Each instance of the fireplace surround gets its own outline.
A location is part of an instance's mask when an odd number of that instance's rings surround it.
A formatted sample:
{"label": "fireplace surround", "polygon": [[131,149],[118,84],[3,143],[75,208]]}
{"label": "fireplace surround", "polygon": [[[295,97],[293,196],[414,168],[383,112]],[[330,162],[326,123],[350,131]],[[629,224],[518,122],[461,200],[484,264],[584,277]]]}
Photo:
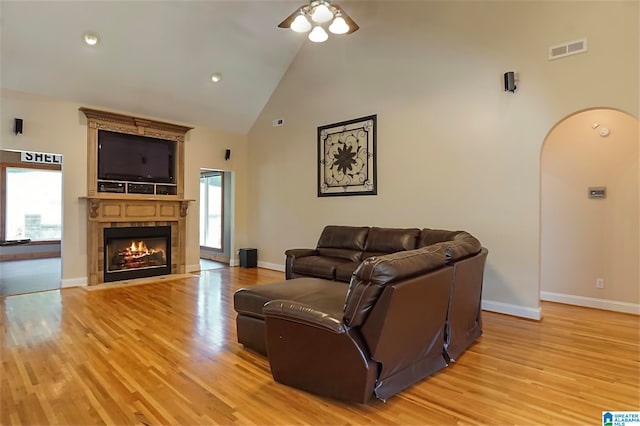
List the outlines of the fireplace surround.
{"label": "fireplace surround", "polygon": [[[185,135],[191,128],[168,123],[85,108],[79,108],[87,118],[87,196],[81,198],[87,200],[87,273],[89,286],[111,282],[158,275],[184,274],[186,266],[186,221],[189,203],[194,200],[184,199],[184,145]],[[170,191],[163,190],[168,184],[150,183],[154,190],[149,192],[129,191],[134,182],[108,182],[98,179],[97,167],[98,159],[98,130],[124,133],[163,139],[175,144],[175,182],[170,185]],[[131,241],[132,233],[143,229],[141,237],[158,238],[151,229],[161,228],[165,234],[163,248],[154,247],[155,252],[148,251],[140,262],[136,263],[139,240]],[[128,250],[121,246],[107,248],[107,244],[114,233],[124,235],[128,245],[135,244],[135,250]],[[116,271],[112,261],[114,256],[121,258],[116,262],[123,262],[124,268]],[[165,259],[159,260],[161,250]]]}

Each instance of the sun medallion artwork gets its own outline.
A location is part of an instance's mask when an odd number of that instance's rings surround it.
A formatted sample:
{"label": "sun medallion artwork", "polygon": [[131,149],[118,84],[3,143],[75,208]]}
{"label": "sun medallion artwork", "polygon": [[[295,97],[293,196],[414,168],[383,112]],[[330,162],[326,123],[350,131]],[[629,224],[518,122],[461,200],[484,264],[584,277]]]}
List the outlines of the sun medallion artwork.
{"label": "sun medallion artwork", "polygon": [[318,127],[318,196],[377,195],[376,169],[376,132],[377,114],[356,119]]}

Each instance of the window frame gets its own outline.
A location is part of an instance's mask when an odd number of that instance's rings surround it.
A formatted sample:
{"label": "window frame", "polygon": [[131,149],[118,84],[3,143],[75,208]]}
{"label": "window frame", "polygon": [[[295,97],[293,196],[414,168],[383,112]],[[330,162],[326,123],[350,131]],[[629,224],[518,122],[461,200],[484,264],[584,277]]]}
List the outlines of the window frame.
{"label": "window frame", "polygon": [[[202,178],[216,176],[220,176],[221,184],[220,186],[221,190],[221,198],[220,202],[221,210],[221,241],[220,248],[217,248],[204,245],[200,245],[200,250],[206,250],[218,253],[224,253],[225,245],[224,231],[225,227],[225,174],[223,171],[217,170],[208,170],[200,173],[199,181],[199,185]],[[208,193],[206,193],[205,199],[200,201],[201,204],[208,205]],[[204,231],[199,229],[199,233]],[[200,240],[200,233],[198,237]],[[205,219],[205,225],[207,222]]]}
{"label": "window frame", "polygon": [[[3,162],[0,165],[0,204],[2,212],[0,220],[0,240],[6,240],[6,228],[7,206],[6,192],[7,172],[6,168],[20,168],[29,169],[62,171],[62,167],[55,165],[25,163]],[[39,240],[30,242],[31,245],[41,245],[61,243],[61,239],[57,239],[55,240]]]}

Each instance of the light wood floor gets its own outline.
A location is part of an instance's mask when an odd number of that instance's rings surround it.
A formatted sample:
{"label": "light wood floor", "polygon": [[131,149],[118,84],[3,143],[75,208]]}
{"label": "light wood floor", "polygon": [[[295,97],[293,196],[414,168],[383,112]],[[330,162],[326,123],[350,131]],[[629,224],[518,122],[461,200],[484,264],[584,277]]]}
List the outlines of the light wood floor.
{"label": "light wood floor", "polygon": [[639,317],[549,303],[543,303],[544,320],[537,322],[484,312],[484,335],[458,362],[385,402],[375,401],[367,405],[349,405],[317,397],[273,382],[266,359],[236,344],[235,315],[232,306],[232,293],[240,287],[283,280],[283,274],[265,269],[224,268],[202,272],[193,278],[97,291],[76,288],[0,298],[1,389],[0,424],[140,424],[144,425],[249,424],[400,424],[404,425],[491,424],[600,425],[602,410],[639,410]]}

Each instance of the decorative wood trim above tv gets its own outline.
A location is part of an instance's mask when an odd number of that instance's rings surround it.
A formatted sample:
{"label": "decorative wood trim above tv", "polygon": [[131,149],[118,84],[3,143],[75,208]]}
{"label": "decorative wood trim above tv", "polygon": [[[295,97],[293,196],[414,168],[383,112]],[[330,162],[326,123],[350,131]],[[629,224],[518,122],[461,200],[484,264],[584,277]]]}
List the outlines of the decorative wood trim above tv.
{"label": "decorative wood trim above tv", "polygon": [[[81,107],[80,110],[87,118],[87,195],[91,198],[98,198],[102,195],[126,199],[150,199],[160,197],[166,199],[184,199],[184,148],[185,134],[193,128],[175,124]],[[111,180],[98,179],[98,133],[101,130],[167,140],[176,143],[174,173],[176,179],[172,182],[141,182],[134,180],[130,182],[117,179]]]}
{"label": "decorative wood trim above tv", "polygon": [[[124,115],[81,107],[79,110],[83,112],[89,121],[100,122],[104,125],[109,126],[109,130],[116,131],[120,131],[117,129],[122,129],[124,133],[134,133],[130,131],[136,129],[136,133],[154,137],[160,137],[164,134],[166,139],[173,139],[177,136],[184,140],[185,133],[194,128],[169,123],[156,121],[148,119]],[[118,127],[120,125],[125,127]]]}

